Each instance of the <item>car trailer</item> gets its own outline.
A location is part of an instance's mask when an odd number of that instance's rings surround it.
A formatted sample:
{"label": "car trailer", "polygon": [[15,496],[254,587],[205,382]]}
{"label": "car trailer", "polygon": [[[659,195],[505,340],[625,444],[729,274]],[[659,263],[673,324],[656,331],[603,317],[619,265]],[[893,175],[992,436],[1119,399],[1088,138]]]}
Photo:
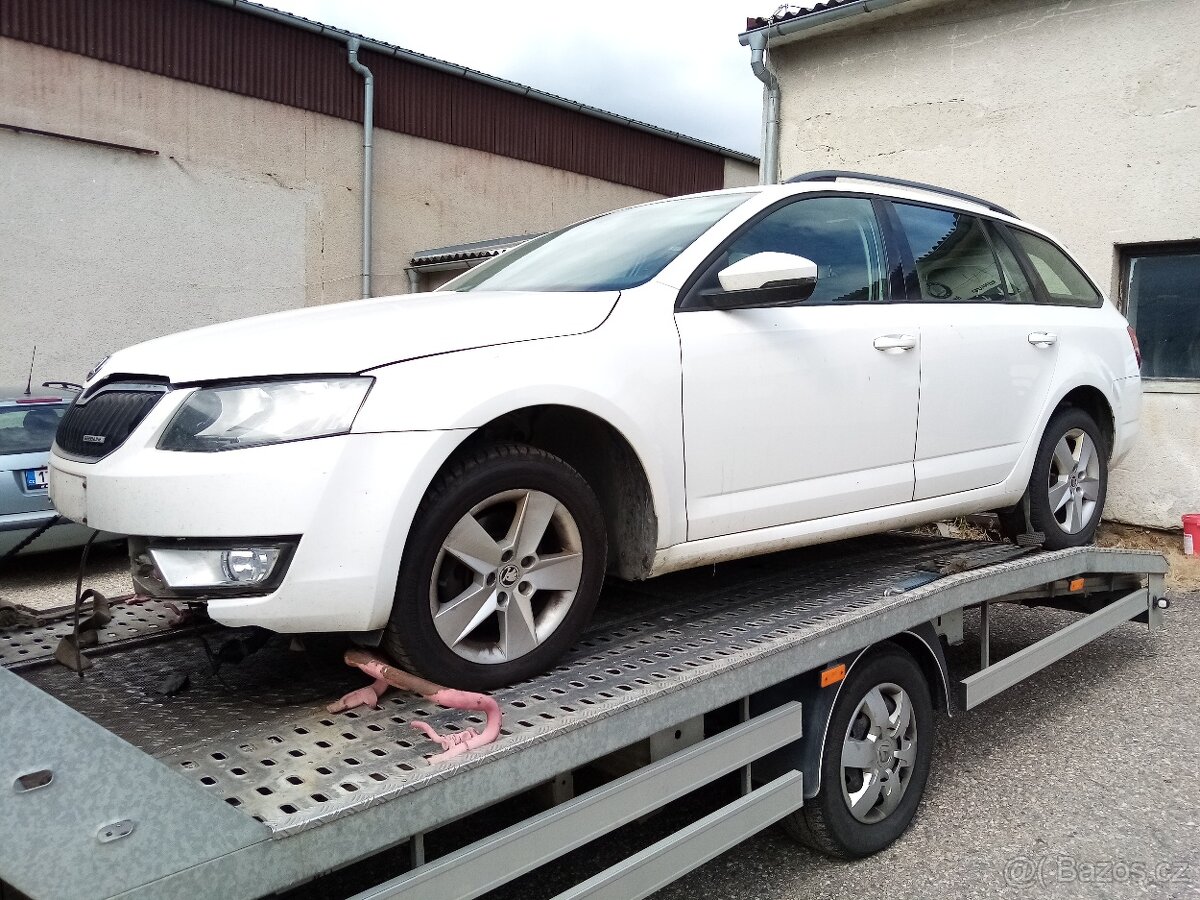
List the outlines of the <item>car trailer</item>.
{"label": "car trailer", "polygon": [[[875,815],[888,806],[888,779],[912,778],[895,811],[902,831],[924,785],[910,763],[932,744],[928,729],[888,732],[886,719],[923,723],[919,710],[901,715],[901,705],[970,709],[1126,621],[1162,625],[1166,560],[1154,553],[1088,547],[1057,551],[911,535],[887,535],[751,559],[637,584],[610,584],[598,620],[554,671],[493,693],[505,715],[497,742],[430,765],[437,746],[409,727],[416,720],[448,732],[480,720],[407,695],[385,695],[378,708],[329,715],[323,705],[364,680],[312,640],[305,651],[285,636],[248,648],[237,632],[203,624],[170,626],[170,610],[156,602],[115,606],[82,676],[54,662],[55,644],[72,629],[70,620],[5,627],[0,640],[0,896],[242,898],[275,893],[407,842],[413,868],[360,897],[463,898],[479,896],[723,776],[738,773],[742,792],[734,801],[563,893],[559,897],[644,897],[774,822],[807,836],[851,835],[838,849],[857,856],[874,848],[852,844],[863,823],[839,826],[865,785],[884,779]],[[546,783],[558,802],[542,812],[433,860],[424,860],[424,835]],[[999,601],[1080,612],[1069,625],[1003,659],[990,659],[990,608]],[[966,675],[948,671],[943,645],[963,642],[963,611],[979,610],[980,666]],[[615,778],[573,797],[570,773],[603,759],[623,767]]]}

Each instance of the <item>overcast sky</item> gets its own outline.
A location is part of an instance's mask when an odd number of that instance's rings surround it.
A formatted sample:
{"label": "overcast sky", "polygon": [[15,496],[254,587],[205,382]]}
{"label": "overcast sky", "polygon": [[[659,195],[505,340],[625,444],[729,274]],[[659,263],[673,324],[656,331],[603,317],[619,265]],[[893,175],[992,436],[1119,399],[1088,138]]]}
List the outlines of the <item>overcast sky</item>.
{"label": "overcast sky", "polygon": [[455,5],[388,0],[265,0],[266,4],[327,24],[494,75],[736,150],[758,155],[761,85],[749,70],[749,51],[736,41],[748,15],[769,15],[775,0],[686,0],[611,0],[576,4],[553,0],[513,0]]}

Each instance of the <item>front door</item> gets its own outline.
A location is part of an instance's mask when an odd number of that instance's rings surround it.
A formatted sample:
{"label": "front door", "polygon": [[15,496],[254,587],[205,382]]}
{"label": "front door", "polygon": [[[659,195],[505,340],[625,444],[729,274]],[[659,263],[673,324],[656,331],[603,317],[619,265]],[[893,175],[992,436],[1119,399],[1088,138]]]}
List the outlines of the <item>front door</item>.
{"label": "front door", "polygon": [[794,201],[763,216],[734,238],[693,291],[717,284],[716,271],[755,252],[776,251],[806,256],[818,265],[818,283],[811,299],[790,307],[733,310],[681,309],[676,315],[682,354],[688,540],[694,540],[875,508],[912,500],[921,341],[907,304],[888,304],[887,257],[870,198],[824,196]]}

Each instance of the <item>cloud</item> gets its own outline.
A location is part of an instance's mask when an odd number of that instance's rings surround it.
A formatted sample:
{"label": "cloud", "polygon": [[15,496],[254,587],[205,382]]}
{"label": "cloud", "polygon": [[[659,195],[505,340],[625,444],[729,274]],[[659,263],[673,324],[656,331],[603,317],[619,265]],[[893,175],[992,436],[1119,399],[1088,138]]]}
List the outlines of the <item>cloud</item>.
{"label": "cloud", "polygon": [[275,0],[280,8],[321,22],[505,78],[654,125],[748,153],[757,154],[761,105],[761,85],[749,70],[749,51],[738,44],[736,35],[744,26],[746,14],[727,3],[697,2],[685,5],[654,0],[610,0],[603,5],[566,4],[549,0],[521,0],[468,6],[452,17],[415,4],[364,0],[351,4],[330,0]]}

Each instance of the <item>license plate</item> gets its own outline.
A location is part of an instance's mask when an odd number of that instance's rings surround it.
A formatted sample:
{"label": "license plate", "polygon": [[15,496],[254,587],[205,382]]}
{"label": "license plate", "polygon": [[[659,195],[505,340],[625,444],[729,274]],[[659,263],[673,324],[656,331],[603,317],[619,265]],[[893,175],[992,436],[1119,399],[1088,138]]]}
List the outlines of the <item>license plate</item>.
{"label": "license plate", "polygon": [[27,489],[34,490],[46,489],[48,485],[48,467],[40,467],[42,468],[24,470],[25,481]]}

